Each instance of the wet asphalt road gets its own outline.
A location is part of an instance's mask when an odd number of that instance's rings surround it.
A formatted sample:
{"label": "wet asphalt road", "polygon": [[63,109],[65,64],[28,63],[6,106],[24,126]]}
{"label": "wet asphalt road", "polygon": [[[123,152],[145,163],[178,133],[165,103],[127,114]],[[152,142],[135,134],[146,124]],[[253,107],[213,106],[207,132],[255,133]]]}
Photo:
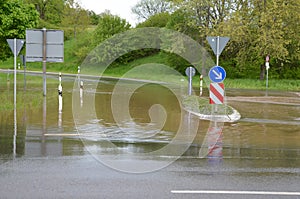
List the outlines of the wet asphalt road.
{"label": "wet asphalt road", "polygon": [[[23,158],[12,160],[0,164],[0,192],[1,198],[300,198],[300,196],[260,195],[256,195],[210,194],[181,194],[171,193],[172,190],[208,190],[253,191],[269,191],[296,192],[300,190],[300,169],[286,168],[258,168],[248,167],[246,163],[265,160],[252,160],[224,159],[220,165],[210,166],[206,159],[180,159],[169,166],[159,171],[145,174],[128,174],[113,170],[103,165],[90,156],[85,156],[34,158]],[[237,162],[239,166],[233,166]],[[244,162],[242,165],[240,161]]]}

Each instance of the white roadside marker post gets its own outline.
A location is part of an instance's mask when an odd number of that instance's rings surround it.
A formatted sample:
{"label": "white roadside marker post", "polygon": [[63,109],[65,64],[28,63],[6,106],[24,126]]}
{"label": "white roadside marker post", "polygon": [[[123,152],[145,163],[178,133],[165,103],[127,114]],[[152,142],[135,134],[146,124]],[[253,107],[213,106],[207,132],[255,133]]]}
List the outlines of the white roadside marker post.
{"label": "white roadside marker post", "polygon": [[83,81],[80,81],[80,92],[79,90],[80,94],[79,92],[80,96],[80,105],[82,108],[83,104]]}
{"label": "white roadside marker post", "polygon": [[81,70],[79,65],[78,67],[78,72],[77,70],[78,74],[78,87],[80,87],[80,82],[81,82],[80,78],[80,74]]}
{"label": "white roadside marker post", "polygon": [[203,92],[203,75],[200,75],[200,96],[202,96]]}
{"label": "white roadside marker post", "polygon": [[61,82],[62,80],[61,73],[59,73],[59,79],[58,94],[59,108],[59,112],[62,112],[63,103],[62,98],[62,87]]}
{"label": "white roadside marker post", "polygon": [[265,62],[266,70],[266,96],[268,96],[268,78],[269,80],[268,75],[268,71],[270,67],[269,60],[270,62],[270,57],[268,54],[266,57],[266,64]]}

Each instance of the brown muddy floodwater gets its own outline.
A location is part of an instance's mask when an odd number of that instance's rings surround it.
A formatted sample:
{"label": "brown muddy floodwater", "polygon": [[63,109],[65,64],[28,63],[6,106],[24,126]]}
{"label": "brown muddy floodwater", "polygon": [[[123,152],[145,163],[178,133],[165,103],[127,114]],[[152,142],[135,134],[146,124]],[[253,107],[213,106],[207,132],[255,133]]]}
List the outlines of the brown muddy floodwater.
{"label": "brown muddy floodwater", "polygon": [[[16,114],[16,120],[14,120],[14,111],[1,111],[0,116],[0,162],[4,162],[14,158],[38,157],[77,156],[89,155],[91,151],[98,153],[115,153],[111,146],[105,144],[102,140],[109,140],[117,147],[125,150],[124,153],[142,153],[154,151],[168,145],[176,135],[178,129],[188,134],[196,129],[197,134],[191,145],[181,158],[187,161],[191,158],[199,158],[199,153],[205,145],[204,141],[212,124],[208,121],[204,121],[181,110],[180,103],[175,94],[165,86],[152,83],[145,84],[131,93],[127,104],[123,107],[111,108],[112,98],[116,104],[120,98],[128,93],[127,88],[134,86],[137,82],[123,81],[116,97],[112,97],[116,81],[103,79],[96,90],[90,89],[89,84],[96,80],[90,79],[83,79],[84,85],[81,95],[79,89],[74,89],[74,80],[70,77],[63,77],[63,108],[61,112],[58,111],[57,84],[49,84],[46,98],[37,106],[29,107],[18,107]],[[277,92],[269,91],[266,97],[264,91],[254,90],[240,90],[226,89],[227,103],[239,111],[242,117],[239,121],[232,123],[224,123],[223,134],[218,137],[214,147],[207,150],[208,159],[215,155],[218,159],[230,161],[234,164],[243,165],[247,162],[248,166],[254,163],[256,167],[291,167],[296,168],[300,167],[300,95],[292,92]],[[27,85],[26,92],[42,95],[42,85]],[[8,95],[13,93],[13,84],[1,87],[1,95]],[[93,116],[85,118],[81,118],[80,114],[89,114],[90,109]],[[173,87],[180,94],[184,95],[186,91],[180,88]],[[80,100],[72,106],[73,95]],[[128,112],[128,115],[116,116],[119,112]],[[19,86],[19,93],[24,92],[23,87]],[[163,158],[171,154],[158,154]],[[193,123],[192,128],[188,130],[190,123]],[[94,101],[87,99],[94,96]],[[73,116],[74,111],[78,114]],[[81,120],[75,122],[76,118]]]}

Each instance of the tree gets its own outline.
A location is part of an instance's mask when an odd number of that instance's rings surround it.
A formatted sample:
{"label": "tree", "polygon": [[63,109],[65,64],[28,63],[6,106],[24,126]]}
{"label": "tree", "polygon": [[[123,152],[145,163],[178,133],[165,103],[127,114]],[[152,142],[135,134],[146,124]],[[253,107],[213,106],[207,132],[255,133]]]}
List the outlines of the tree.
{"label": "tree", "polygon": [[33,4],[36,8],[40,15],[40,19],[43,21],[47,21],[48,23],[57,25],[60,24],[63,16],[63,12],[65,5],[65,0],[26,0],[27,3],[29,3]]}
{"label": "tree", "polygon": [[88,11],[88,12],[90,19],[92,25],[98,25],[98,24],[100,17],[101,16],[97,15],[94,11]]}
{"label": "tree", "polygon": [[294,11],[300,8],[300,0],[291,1],[285,0],[187,0],[171,0],[179,9],[172,14],[168,25],[172,28],[189,35],[201,43],[206,49],[211,50],[206,41],[206,36],[230,36],[230,41],[222,54],[222,62],[225,63],[230,70],[234,71],[235,77],[259,77],[259,68],[264,65],[266,55],[270,53],[271,59],[271,67],[273,77],[282,77],[286,78],[291,77],[296,78],[300,76],[300,70],[298,66],[300,61],[300,28],[299,24],[300,18],[300,14]]}
{"label": "tree", "polygon": [[[299,24],[300,16],[295,10],[300,7],[300,0],[296,0],[292,2],[285,0],[252,0],[245,4],[240,4],[241,6],[239,12],[235,12],[233,16],[227,21],[222,24],[222,31],[231,37],[231,41],[228,49],[230,49],[235,60],[242,73],[254,74],[253,71],[257,71],[255,76],[258,76],[260,66],[264,64],[266,55],[270,53],[271,59],[272,74],[276,74],[277,77],[282,77],[286,78],[291,77],[296,78],[296,73],[292,74],[288,71],[293,67],[297,70],[300,69],[295,68],[299,62],[300,57],[299,53],[300,45],[300,28]],[[289,73],[290,75],[286,76],[285,73]]]}
{"label": "tree", "polygon": [[104,12],[100,17],[98,25],[96,29],[95,29],[93,41],[95,45],[95,46],[107,39],[118,33],[120,33],[124,31],[129,30],[131,25],[124,19],[123,19],[118,16],[113,15],[108,12]]}
{"label": "tree", "polygon": [[170,18],[166,26],[167,28],[175,30],[185,34],[189,36],[198,41],[199,41],[200,36],[199,35],[199,27],[194,26],[194,22],[193,21],[195,20],[194,16],[182,8],[180,8],[171,14]]}
{"label": "tree", "polygon": [[18,38],[20,39],[25,38],[25,30],[29,28],[33,28],[37,26],[39,17],[34,7],[30,4],[25,4],[20,0],[5,0],[0,3],[0,59],[4,59],[8,57],[11,53],[6,41],[6,39],[13,38]]}
{"label": "tree", "polygon": [[145,21],[141,23],[136,26],[137,28],[144,27],[166,27],[170,19],[170,14],[166,12],[162,13],[159,13],[149,17],[150,18]]}
{"label": "tree", "polygon": [[78,31],[80,32],[85,30],[88,26],[90,22],[89,13],[81,7],[79,3],[74,1],[75,0],[66,0],[65,8],[64,9],[63,16],[61,24],[65,29],[72,27],[74,37],[75,39]]}
{"label": "tree", "polygon": [[99,15],[100,16],[98,24],[91,37],[87,39],[85,43],[81,43],[83,44],[78,48],[78,52],[80,52],[80,55],[83,60],[91,50],[91,52],[90,56],[86,58],[91,60],[94,63],[101,63],[104,59],[108,59],[106,57],[102,57],[103,53],[106,56],[112,56],[120,50],[122,50],[122,49],[115,47],[115,44],[107,45],[106,44],[105,49],[94,48],[108,39],[119,33],[129,30],[131,25],[124,19],[123,19],[118,16],[113,15],[108,11],[105,12]]}
{"label": "tree", "polygon": [[137,15],[139,19],[144,20],[146,20],[151,16],[161,13],[167,12],[171,12],[172,10],[172,5],[170,2],[163,0],[141,0],[132,8],[132,12]]}
{"label": "tree", "polygon": [[176,3],[177,7],[184,12],[186,16],[187,16],[191,19],[190,20],[186,22],[190,26],[194,28],[198,28],[200,31],[200,35],[202,31],[203,32],[202,36],[205,36],[205,32],[207,32],[207,29],[214,29],[221,23],[225,20],[229,18],[234,9],[237,0],[187,0],[189,1],[181,0],[177,0]]}

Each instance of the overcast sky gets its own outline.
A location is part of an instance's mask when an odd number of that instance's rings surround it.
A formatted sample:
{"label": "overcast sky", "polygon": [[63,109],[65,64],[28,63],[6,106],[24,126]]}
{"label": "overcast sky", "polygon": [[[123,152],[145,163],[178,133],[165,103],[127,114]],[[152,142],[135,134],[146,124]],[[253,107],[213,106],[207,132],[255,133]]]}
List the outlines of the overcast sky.
{"label": "overcast sky", "polygon": [[135,26],[137,22],[136,15],[135,15],[131,12],[131,8],[139,2],[139,0],[79,0],[79,1],[83,8],[90,10],[92,10],[97,14],[99,14],[106,10],[110,10],[112,14],[120,16],[120,17],[126,19],[131,25]]}

